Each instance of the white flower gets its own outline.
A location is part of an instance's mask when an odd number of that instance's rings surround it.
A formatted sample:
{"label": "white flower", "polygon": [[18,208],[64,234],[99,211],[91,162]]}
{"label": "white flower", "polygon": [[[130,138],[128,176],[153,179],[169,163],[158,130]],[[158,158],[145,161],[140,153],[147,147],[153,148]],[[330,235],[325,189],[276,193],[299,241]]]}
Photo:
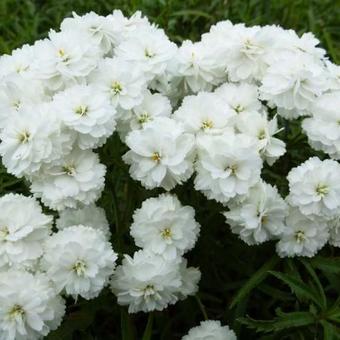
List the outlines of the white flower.
{"label": "white flower", "polygon": [[106,240],[104,235],[100,230],[81,225],[67,227],[52,236],[45,242],[45,251],[42,260],[42,267],[59,292],[63,292],[76,298],[80,296],[86,299],[91,299],[99,295],[102,289],[108,284],[109,278],[113,273],[117,256],[112,249],[111,244]]}
{"label": "white flower", "polygon": [[312,157],[297,167],[292,169],[287,176],[289,183],[290,192],[288,198],[290,204],[299,208],[303,215],[318,216],[330,219],[333,216],[337,214],[340,206],[340,164],[335,161],[327,159],[323,161],[316,157]]}
{"label": "white flower", "polygon": [[233,111],[221,101],[215,93],[201,92],[199,94],[185,97],[180,107],[174,113],[174,119],[179,122],[183,123],[185,131],[196,134],[201,133],[215,134],[222,133],[228,127],[230,120],[234,115]]}
{"label": "white flower", "polygon": [[118,266],[112,278],[111,285],[113,293],[117,296],[118,304],[129,306],[129,313],[135,313],[140,311],[147,312],[155,310],[163,310],[170,304],[176,303],[178,299],[177,295],[181,288],[182,284],[181,280],[180,263],[178,259],[166,260],[161,256],[141,250],[134,253],[133,258],[126,254],[121,265]]}
{"label": "white flower", "polygon": [[268,66],[268,54],[277,48],[277,42],[280,38],[281,29],[274,26],[269,26],[261,27],[257,26],[251,27],[244,27],[240,26],[238,29],[234,29],[233,33],[230,37],[231,42],[227,59],[227,69],[228,75],[232,81],[249,80],[255,79],[260,80],[263,76]]}
{"label": "white flower", "polygon": [[340,247],[340,216],[338,215],[329,221],[328,222],[329,234],[330,232],[329,244],[336,247]]}
{"label": "white flower", "polygon": [[258,140],[258,149],[263,159],[266,160],[269,165],[271,165],[281,156],[286,152],[285,143],[281,140],[273,136],[279,132],[276,116],[272,120],[268,120],[266,112],[261,114],[256,112],[252,113],[242,113],[236,120],[236,127],[238,131],[245,134],[253,137]]}
{"label": "white flower", "polygon": [[78,16],[74,11],[73,13],[73,17],[64,19],[60,27],[62,31],[69,32],[79,31],[88,35],[88,37],[94,45],[99,47],[103,55],[111,52],[115,45],[117,44],[121,34],[120,30],[115,24],[113,16],[101,16],[93,12],[89,12],[82,16]]}
{"label": "white flower", "polygon": [[47,167],[43,168],[41,172],[32,178],[31,191],[37,197],[41,198],[46,205],[53,209],[61,210],[65,208],[77,208],[78,204],[83,204],[87,205],[94,202],[99,198],[104,186],[104,177],[106,170],[105,166],[99,163],[98,155],[89,150],[83,151],[75,149],[71,153],[58,162]]}
{"label": "white flower", "polygon": [[261,103],[258,98],[258,87],[254,85],[246,83],[225,83],[214,91],[219,98],[223,101],[225,105],[229,106],[236,114],[251,113],[257,112],[261,110]]}
{"label": "white flower", "polygon": [[121,43],[116,50],[116,55],[126,61],[137,63],[139,67],[143,70],[147,78],[151,79],[158,75],[161,75],[165,70],[168,64],[174,57],[177,50],[177,46],[169,40],[163,30],[151,26],[146,29],[141,30],[136,32],[133,37]]}
{"label": "white flower", "polygon": [[3,163],[9,172],[18,177],[25,175],[30,175],[39,170],[43,164],[48,164],[60,158],[72,148],[72,136],[68,134],[63,130],[59,121],[55,113],[51,109],[51,105],[45,103],[40,105],[25,106],[17,112],[13,113],[7,122],[6,127],[0,134],[1,143],[0,146],[0,152]]}
{"label": "white flower", "polygon": [[100,58],[100,52],[97,46],[93,44],[86,34],[79,31],[72,31],[56,32],[51,30],[49,34],[49,39],[38,41],[34,44],[35,58],[35,62],[32,68],[35,75],[38,79],[43,80],[48,88],[53,91],[59,90],[69,83],[75,83],[80,79],[87,76],[96,66]]}
{"label": "white flower", "polygon": [[191,296],[195,295],[198,291],[198,284],[200,280],[201,276],[201,273],[199,269],[194,267],[187,267],[187,260],[184,258],[182,258],[180,264],[180,272],[181,276],[182,284],[178,292],[177,293],[178,299],[183,300],[187,298],[187,296]]}
{"label": "white flower", "polygon": [[16,74],[12,74],[4,78],[3,77],[0,87],[0,129],[5,128],[8,120],[10,120],[11,116],[21,109],[25,106],[39,105],[43,100],[48,100],[48,96],[46,96],[41,85],[41,82],[32,80],[29,81],[30,86],[27,86],[27,80]]}
{"label": "white flower", "polygon": [[104,144],[107,138],[113,133],[116,124],[115,119],[115,109],[110,103],[107,97],[102,93],[98,92],[94,86],[77,85],[55,95],[53,102],[53,106],[58,115],[65,125],[78,133],[77,144],[82,149],[86,149],[95,148]]}
{"label": "white flower", "polygon": [[132,178],[140,181],[147,188],[163,187],[166,191],[171,189],[177,184],[184,182],[191,176],[193,171],[194,143],[194,136],[184,132],[182,126],[175,121],[169,118],[158,118],[151,122],[142,130],[135,130],[129,133],[126,139],[126,143],[130,149],[123,157],[124,162],[130,165],[130,174]]}
{"label": "white flower", "polygon": [[97,89],[108,97],[114,106],[125,110],[128,110],[141,103],[143,99],[143,95],[146,85],[146,79],[141,69],[135,64],[126,62],[126,61],[119,58],[106,58],[101,61],[95,71],[90,78],[91,82]]}
{"label": "white flower", "polygon": [[216,136],[206,135],[201,137],[198,142],[198,159],[196,165],[196,169],[197,175],[195,179],[195,189],[201,191],[210,199],[214,199],[219,202],[227,203],[229,199],[236,197],[238,195],[243,195],[247,193],[249,189],[259,181],[262,164],[261,159],[256,149],[256,141],[250,137],[242,134],[235,134],[231,132]]}
{"label": "white flower", "polygon": [[51,330],[55,330],[60,324],[65,311],[65,303],[62,298],[58,296],[54,288],[50,283],[46,276],[42,274],[33,275],[27,272],[10,270],[9,272],[0,272],[0,340],[33,340],[40,339],[46,336]]}
{"label": "white flower", "polygon": [[339,127],[340,123],[340,113],[338,109],[340,105],[340,91],[335,91],[323,95],[316,100],[311,110],[313,114],[312,118],[307,118],[303,121],[302,126],[308,137],[309,143],[314,149],[323,151],[329,154],[333,158],[340,159],[340,131]]}
{"label": "white flower", "polygon": [[281,238],[276,247],[278,253],[280,257],[286,257],[301,256],[312,257],[327,243],[329,236],[329,232],[326,223],[317,218],[310,219],[305,216],[296,208],[291,208],[288,216],[286,220],[286,226],[283,231]]}
{"label": "white flower", "polygon": [[59,217],[56,221],[56,227],[61,230],[74,225],[85,225],[102,231],[107,239],[109,239],[111,235],[109,225],[104,209],[100,207],[95,206],[94,204],[90,204],[78,209],[65,209],[60,212]]}
{"label": "white flower", "polygon": [[210,91],[214,86],[218,85],[226,79],[226,74],[222,65],[218,61],[217,55],[214,49],[209,48],[202,42],[198,42],[194,43],[186,39],[179,48],[176,58],[173,63],[172,67],[174,75],[184,80],[184,85],[185,89],[195,93],[201,91]]}
{"label": "white flower", "polygon": [[43,254],[42,246],[42,242],[47,238],[51,231],[52,217],[47,215],[43,214],[42,209],[38,202],[33,198],[15,194],[8,194],[0,198],[0,268],[13,266],[22,267],[34,266],[36,261]]}
{"label": "white flower", "polygon": [[330,62],[331,61],[326,60],[325,63],[326,63],[326,67],[328,72],[327,77],[328,75],[328,85],[329,89],[334,90],[340,90],[340,65],[335,64]]}
{"label": "white flower", "polygon": [[141,207],[134,212],[133,221],[130,232],[135,241],[136,245],[142,248],[170,259],[176,258],[178,255],[182,255],[193,247],[197,239],[200,229],[200,225],[195,221],[194,216],[195,212],[193,208],[189,206],[182,206],[180,202],[176,196],[168,194],[163,194],[155,198],[150,198],[144,201]]}
{"label": "white flower", "polygon": [[304,110],[308,110],[315,99],[325,91],[327,85],[325,72],[323,67],[308,55],[300,53],[288,54],[283,54],[281,58],[273,63],[268,69],[262,81],[262,85],[260,89],[262,99],[267,100],[277,106],[284,109],[289,110],[297,109],[304,115]]}
{"label": "white flower", "polygon": [[0,58],[0,78],[13,74],[16,74],[23,78],[27,80],[32,80],[32,66],[35,58],[34,47],[26,44],[20,48],[13,50],[11,55],[2,55]]}
{"label": "white flower", "polygon": [[117,43],[117,45],[136,36],[140,31],[150,27],[151,25],[147,17],[145,16],[143,17],[141,12],[137,11],[129,18],[124,16],[121,10],[114,10],[111,14],[106,17],[111,21],[110,28],[114,30]]}
{"label": "white flower", "polygon": [[119,123],[117,128],[123,141],[127,134],[132,130],[140,129],[144,128],[147,124],[153,120],[158,117],[170,117],[172,108],[170,102],[167,97],[161,94],[157,93],[152,94],[150,91],[146,91],[143,99],[142,103],[136,106],[131,110],[125,112],[121,114]]}
{"label": "white flower", "polygon": [[229,206],[230,211],[223,213],[228,223],[231,227],[232,232],[239,235],[241,239],[249,245],[259,244],[271,239],[278,237],[282,232],[284,228],[284,220],[287,213],[287,206],[285,202],[278,192],[276,188],[262,181],[261,181],[251,189],[245,199],[240,202],[232,202]]}
{"label": "white flower", "polygon": [[235,333],[227,326],[222,326],[220,321],[212,320],[201,321],[200,325],[190,329],[189,333],[182,338],[182,340],[237,340]]}

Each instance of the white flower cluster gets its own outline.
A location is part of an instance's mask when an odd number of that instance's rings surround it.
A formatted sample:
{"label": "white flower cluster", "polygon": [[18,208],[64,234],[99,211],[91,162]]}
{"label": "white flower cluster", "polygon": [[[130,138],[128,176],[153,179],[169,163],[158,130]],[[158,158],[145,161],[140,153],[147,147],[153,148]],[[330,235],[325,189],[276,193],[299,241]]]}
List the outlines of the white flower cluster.
{"label": "white flower cluster", "polygon": [[[0,198],[0,286],[1,290],[0,299],[0,339],[12,340],[17,339],[37,339],[48,334],[50,330],[56,329],[60,324],[65,311],[65,303],[61,295],[69,295],[75,298],[79,296],[88,299],[96,297],[109,282],[109,278],[113,273],[117,256],[113,251],[111,244],[107,239],[109,234],[107,222],[103,210],[94,206],[89,206],[80,210],[65,210],[57,221],[57,226],[61,230],[53,234],[52,230],[53,218],[43,213],[41,206],[35,198],[14,194],[8,194]],[[81,223],[89,226],[75,225]]]}
{"label": "white flower cluster", "polygon": [[[224,206],[224,215],[233,232],[250,246],[276,239],[279,256],[313,256],[326,242],[340,247],[340,112],[340,67],[328,61],[325,50],[318,47],[319,42],[310,32],[299,36],[293,31],[276,26],[250,27],[225,21],[216,24],[196,42],[184,41],[179,47],[170,41],[163,30],[152,24],[138,12],[128,19],[118,10],[105,17],[92,13],[64,19],[58,32],[51,30],[47,38],[0,57],[0,156],[9,173],[27,180],[34,198],[11,194],[0,198],[0,288],[0,329],[6,339],[35,339],[45,335],[59,324],[63,311],[61,294],[88,299],[95,297],[107,285],[112,274],[111,287],[121,305],[128,305],[130,312],[160,310],[196,292],[200,274],[197,268],[188,267],[183,255],[195,245],[200,229],[191,207],[182,205],[173,194],[165,194],[146,200],[133,216],[131,235],[139,249],[132,257],[126,255],[113,275],[117,256],[111,248],[109,227],[104,211],[94,205],[105,186],[106,169],[95,152],[116,130],[129,150],[122,156],[132,177],[148,189],[161,188],[169,191],[193,176],[194,188]],[[284,200],[276,188],[261,178],[262,168],[272,166],[286,151],[286,145],[279,137],[281,121],[300,119],[311,147],[326,154],[330,159],[313,157],[291,170],[288,176],[289,194]],[[233,339],[233,333],[216,322],[206,322],[183,339],[200,339],[200,333],[215,339]],[[52,218],[44,214],[36,198],[59,214],[56,224],[58,232],[52,233]],[[21,293],[20,276],[28,287]],[[8,281],[19,283],[6,288]]]}
{"label": "white flower cluster", "polygon": [[194,295],[197,291],[201,273],[197,268],[187,266],[187,260],[182,257],[184,253],[192,248],[197,240],[200,229],[200,225],[195,221],[193,208],[189,206],[182,206],[177,197],[169,194],[163,194],[155,198],[149,198],[143,202],[141,208],[137,209],[134,214],[130,232],[136,244],[143,249],[135,252],[134,256],[125,255],[122,265],[118,266],[113,276],[111,283],[112,291],[116,294],[119,304],[129,306],[129,313],[135,313],[140,311],[149,312],[155,310],[162,310],[170,304],[174,304],[180,299],[184,299],[189,295]]}
{"label": "white flower cluster", "polygon": [[0,140],[0,153],[3,163],[9,172],[18,177],[24,177],[31,182],[31,192],[52,209],[76,208],[93,203],[99,198],[104,187],[104,178],[106,170],[93,150],[103,145],[115,130],[120,117],[122,126],[128,117],[134,118],[135,124],[129,121],[127,125],[134,128],[151,119],[151,115],[169,116],[172,108],[167,98],[159,94],[152,94],[148,89],[158,76],[163,74],[169,62],[175,55],[177,48],[168,38],[162,30],[152,25],[138,13],[129,18],[124,17],[120,11],[115,11],[110,15],[104,17],[91,13],[81,17],[76,15],[63,21],[59,32],[51,30],[47,38],[13,51],[12,55],[5,55],[0,58]]}

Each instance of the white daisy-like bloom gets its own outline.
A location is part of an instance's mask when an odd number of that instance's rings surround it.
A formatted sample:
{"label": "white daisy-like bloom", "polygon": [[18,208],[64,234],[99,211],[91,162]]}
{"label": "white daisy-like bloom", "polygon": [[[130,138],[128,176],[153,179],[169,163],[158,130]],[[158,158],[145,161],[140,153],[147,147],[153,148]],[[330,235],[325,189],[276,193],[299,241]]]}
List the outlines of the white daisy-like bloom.
{"label": "white daisy-like bloom", "polygon": [[87,34],[92,43],[100,49],[102,55],[105,55],[111,52],[118,43],[120,36],[121,32],[117,28],[113,19],[113,16],[101,16],[91,11],[81,16],[77,15],[74,11],[72,14],[73,16],[69,18],[65,18],[62,22],[60,27],[61,31],[68,32],[80,31],[83,33]]}
{"label": "white daisy-like bloom", "polygon": [[207,320],[201,322],[199,326],[194,327],[190,329],[189,333],[182,338],[182,340],[238,340],[233,330],[230,329],[229,326],[222,326],[220,321],[214,320]]}
{"label": "white daisy-like bloom", "polygon": [[250,113],[255,113],[260,111],[262,106],[258,98],[258,87],[254,85],[246,83],[225,83],[214,91],[219,98],[237,114]]}
{"label": "white daisy-like bloom", "polygon": [[335,64],[327,60],[325,62],[328,73],[327,75],[328,77],[328,85],[329,89],[334,90],[340,90],[340,65]]}
{"label": "white daisy-like bloom", "polygon": [[57,293],[53,286],[45,275],[38,273],[34,275],[24,271],[11,270],[0,273],[0,340],[37,340],[47,336],[49,332],[59,327],[65,312],[65,302]]}
{"label": "white daisy-like bloom", "polygon": [[51,281],[55,284],[57,291],[70,295],[76,299],[80,296],[88,300],[97,297],[101,291],[109,282],[109,278],[113,273],[117,256],[113,250],[111,245],[100,230],[81,225],[67,227],[54,234],[45,242],[44,249],[44,254],[41,263],[42,268]]}
{"label": "white daisy-like bloom", "polygon": [[258,26],[250,27],[241,27],[233,30],[233,35],[230,37],[231,41],[231,45],[229,49],[227,68],[228,77],[233,81],[240,81],[256,79],[260,81],[265,73],[268,66],[268,54],[272,52],[278,47],[282,31],[283,30],[275,26],[266,26],[262,27]]}
{"label": "white daisy-like bloom", "polygon": [[43,103],[39,105],[25,106],[17,112],[13,113],[11,117],[7,119],[6,127],[0,134],[1,143],[0,146],[0,152],[3,163],[9,172],[18,177],[25,175],[30,175],[39,170],[43,164],[48,164],[58,159],[71,150],[73,141],[73,136],[67,133],[62,127],[56,113],[51,110],[51,104]]}
{"label": "white daisy-like bloom", "polygon": [[153,79],[155,76],[163,74],[168,64],[176,55],[177,47],[173,42],[171,42],[162,29],[157,28],[154,26],[147,26],[147,27],[136,32],[134,36],[120,44],[115,51],[116,55],[124,60],[135,63],[142,69],[148,79]]}
{"label": "white daisy-like bloom", "polygon": [[32,67],[32,71],[37,79],[43,80],[45,85],[52,91],[56,91],[61,89],[70,83],[74,83],[90,74],[90,73],[96,66],[101,57],[99,48],[89,39],[87,34],[83,33],[78,30],[72,31],[56,32],[52,30],[49,33],[49,39],[37,41],[34,46],[35,56],[35,61]]}
{"label": "white daisy-like bloom", "polygon": [[157,187],[161,187],[167,190],[171,190],[176,184],[180,184],[187,180],[193,173],[193,166],[195,139],[193,135],[185,132],[182,126],[171,118],[158,118],[151,122],[143,129],[130,132],[126,138],[126,143],[130,149],[123,157],[124,162],[130,166],[129,172],[132,178],[140,181],[146,188],[151,189]]}
{"label": "white daisy-like bloom", "polygon": [[221,84],[226,78],[226,74],[223,65],[220,65],[217,58],[218,54],[215,53],[215,49],[209,48],[202,42],[198,42],[194,43],[189,40],[185,40],[180,47],[171,68],[175,77],[177,76],[179,79],[184,81],[184,88],[186,92],[191,92],[196,93],[200,91],[208,91],[212,90],[214,86]]}
{"label": "white daisy-like bloom", "polygon": [[224,132],[227,127],[228,129],[231,118],[236,114],[227,106],[224,103],[215,93],[201,92],[196,95],[186,96],[181,105],[174,113],[173,118],[177,121],[183,124],[185,131],[195,134],[220,134]]}
{"label": "white daisy-like bloom", "polygon": [[340,206],[340,164],[336,161],[327,159],[322,161],[317,157],[311,157],[305,162],[290,171],[287,177],[289,184],[289,194],[287,198],[290,204],[299,208],[302,214],[307,215],[311,217],[318,216],[329,219],[336,215]]}
{"label": "white daisy-like bloom", "polygon": [[258,149],[263,159],[270,165],[271,165],[281,156],[286,152],[285,143],[281,140],[275,137],[274,137],[280,130],[278,127],[277,120],[276,116],[269,121],[265,112],[263,113],[244,113],[238,116],[236,120],[236,129],[240,132],[247,135],[251,136],[258,140]]}
{"label": "white daisy-like bloom", "polygon": [[182,206],[180,202],[176,196],[169,194],[163,194],[157,197],[148,199],[143,202],[141,208],[135,210],[133,217],[133,222],[131,226],[130,232],[137,246],[165,257],[166,258],[173,259],[182,255],[193,247],[198,237],[200,226],[194,218],[195,212],[193,208],[189,206]]}
{"label": "white daisy-like bloom", "polygon": [[12,51],[11,55],[2,55],[0,58],[0,78],[13,74],[17,74],[24,79],[28,80],[32,80],[32,66],[34,62],[35,56],[34,47],[26,44],[19,48]]}
{"label": "white daisy-like bloom", "polygon": [[44,168],[35,176],[31,178],[32,183],[30,188],[32,193],[37,197],[41,198],[42,202],[52,209],[61,210],[68,208],[77,208],[80,204],[87,205],[93,203],[99,198],[104,187],[104,178],[106,171],[106,167],[99,162],[99,158],[97,154],[89,150],[84,151],[75,149],[61,160]]}
{"label": "white daisy-like bloom", "polygon": [[97,91],[95,86],[87,85],[77,85],[60,92],[53,98],[53,107],[64,124],[69,128],[77,133],[77,140],[76,142],[80,149],[92,149],[104,144],[106,140],[114,131],[116,124],[115,118],[116,110],[111,104],[108,98],[102,93]]}
{"label": "white daisy-like bloom", "polygon": [[304,110],[308,110],[315,99],[323,93],[327,87],[327,80],[324,68],[320,62],[316,62],[312,57],[304,53],[285,53],[276,61],[271,64],[262,80],[262,85],[260,88],[261,98],[268,101],[276,106],[287,110],[291,110],[295,109],[301,112],[300,114],[304,114]]}
{"label": "white daisy-like bloom", "polygon": [[27,80],[16,74],[12,74],[2,79],[0,86],[0,129],[2,129],[6,126],[7,122],[13,114],[21,109],[25,106],[39,105],[43,101],[48,101],[49,97],[45,95],[41,82],[33,80],[30,80],[30,86],[27,86]]}
{"label": "white daisy-like bloom", "polygon": [[227,222],[231,227],[232,232],[239,235],[242,240],[249,245],[259,244],[269,240],[277,238],[283,232],[285,218],[288,212],[288,206],[278,192],[276,187],[274,187],[262,181],[261,181],[250,189],[245,199],[239,202],[232,202],[228,206],[230,210],[224,213]]}
{"label": "white daisy-like bloom", "polygon": [[150,91],[146,91],[142,102],[131,110],[127,111],[120,115],[120,119],[118,123],[117,129],[119,133],[122,140],[125,140],[126,135],[131,131],[144,128],[146,125],[158,117],[170,117],[172,108],[169,99],[165,96],[159,93],[151,93]]}
{"label": "white daisy-like bloom", "polygon": [[[300,37],[293,29],[285,30],[281,29],[283,34],[279,37],[281,38],[280,45],[282,45],[283,49],[288,50],[295,53],[299,53],[303,52],[310,56],[316,60],[320,60],[324,59],[326,52],[323,48],[317,47],[321,42],[316,38],[314,34],[310,32],[305,33]],[[279,52],[276,56],[279,57]]]}
{"label": "white daisy-like bloom", "polygon": [[304,119],[302,125],[303,129],[307,135],[310,146],[317,150],[321,150],[329,154],[333,158],[339,160],[340,158],[340,111],[337,109],[340,105],[340,91],[336,91],[327,93],[316,99],[312,108],[312,117]]}
{"label": "white daisy-like bloom", "polygon": [[180,260],[177,258],[170,260],[156,254],[142,250],[134,253],[133,257],[125,255],[121,265],[117,267],[111,281],[111,287],[113,292],[117,297],[118,304],[125,306],[127,304],[129,313],[135,313],[140,311],[147,312],[156,310],[160,311],[166,308],[169,304],[175,304],[178,300],[178,293],[182,286],[182,281],[180,267]]}
{"label": "white daisy-like bloom", "polygon": [[111,28],[114,30],[117,41],[116,45],[118,45],[125,41],[133,38],[142,30],[149,28],[151,25],[147,17],[142,15],[141,11],[137,11],[129,18],[124,16],[121,10],[113,10],[112,14],[108,15],[108,18],[111,22]]}
{"label": "white daisy-like bloom", "polygon": [[309,219],[296,208],[290,208],[289,214],[286,220],[286,225],[280,238],[280,240],[277,244],[276,248],[277,252],[280,257],[291,257],[298,256],[313,257],[327,242],[329,238],[329,232],[327,224],[324,220],[317,218]]}
{"label": "white daisy-like bloom", "polygon": [[96,70],[92,74],[90,78],[91,83],[95,86],[98,91],[106,95],[110,100],[112,104],[119,109],[128,110],[141,103],[143,99],[143,95],[146,87],[146,79],[141,69],[136,64],[127,62],[120,58],[108,58],[101,60]]}
{"label": "white daisy-like bloom", "polygon": [[182,283],[177,295],[180,300],[184,300],[185,299],[189,296],[193,296],[197,293],[199,289],[198,285],[201,278],[201,273],[199,269],[194,267],[188,267],[187,264],[187,260],[184,258],[182,258],[180,264],[180,268],[179,268],[181,276]]}
{"label": "white daisy-like bloom", "polygon": [[64,209],[59,213],[59,217],[56,221],[56,226],[58,230],[61,230],[71,226],[78,225],[85,225],[102,231],[107,239],[110,239],[111,234],[108,221],[106,217],[105,211],[103,208],[99,207],[94,204],[90,204],[78,209]]}
{"label": "white daisy-like bloom", "polygon": [[329,240],[329,244],[336,247],[340,247],[340,215],[338,215],[329,221],[328,222],[328,226],[330,235]]}
{"label": "white daisy-like bloom", "polygon": [[37,259],[43,254],[42,242],[50,235],[53,217],[43,214],[42,209],[38,202],[34,198],[16,194],[6,194],[0,198],[0,268],[13,267],[33,267],[36,263]]}
{"label": "white daisy-like bloom", "polygon": [[230,132],[222,135],[213,136],[209,135],[202,136],[198,141],[198,159],[196,163],[196,177],[194,183],[195,189],[200,191],[210,199],[214,199],[219,202],[223,203],[227,203],[230,199],[247,193],[249,189],[259,181],[262,165],[262,161],[257,150],[257,141],[247,135]]}

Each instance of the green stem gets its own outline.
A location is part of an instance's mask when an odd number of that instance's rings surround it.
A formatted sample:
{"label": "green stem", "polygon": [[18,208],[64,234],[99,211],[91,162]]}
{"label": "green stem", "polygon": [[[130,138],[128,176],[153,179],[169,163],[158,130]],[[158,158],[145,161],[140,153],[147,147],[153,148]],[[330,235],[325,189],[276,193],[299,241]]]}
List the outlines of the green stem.
{"label": "green stem", "polygon": [[205,320],[208,320],[209,319],[208,316],[207,312],[204,305],[198,295],[195,295],[195,298],[202,313]]}

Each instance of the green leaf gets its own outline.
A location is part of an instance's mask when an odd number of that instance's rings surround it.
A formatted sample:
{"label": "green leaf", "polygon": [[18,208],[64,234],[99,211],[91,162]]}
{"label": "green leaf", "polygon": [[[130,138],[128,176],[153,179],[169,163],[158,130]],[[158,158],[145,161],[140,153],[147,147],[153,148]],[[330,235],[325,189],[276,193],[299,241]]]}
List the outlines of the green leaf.
{"label": "green leaf", "polygon": [[324,320],[320,321],[320,322],[323,328],[323,340],[333,340],[340,339],[339,332],[339,331],[335,326],[328,322]]}
{"label": "green leaf", "polygon": [[316,273],[310,264],[304,259],[300,259],[300,261],[305,267],[313,279],[313,280],[315,283],[319,292],[320,299],[322,303],[322,309],[325,310],[327,309],[327,301],[325,293],[321,283]]}
{"label": "green leaf", "polygon": [[121,309],[121,332],[122,340],[134,340],[136,339],[135,334],[135,330],[132,320],[131,322],[131,318],[127,311],[125,309]]}
{"label": "green leaf", "polygon": [[323,304],[322,299],[314,290],[314,289],[310,287],[303,282],[296,278],[288,274],[285,274],[278,272],[271,271],[270,273],[274,276],[288,285],[291,289],[297,296],[298,298],[302,298],[307,300],[311,300],[321,308],[323,308]]}
{"label": "green leaf", "polygon": [[321,270],[327,273],[331,273],[336,274],[340,273],[340,257],[331,258],[327,258],[319,256],[315,257],[311,260],[311,263],[313,267]]}
{"label": "green leaf", "polygon": [[334,306],[325,313],[325,317],[326,319],[340,324],[340,308],[338,306]]}
{"label": "green leaf", "polygon": [[153,313],[149,313],[148,321],[144,332],[142,340],[151,340],[152,335],[153,321]]}
{"label": "green leaf", "polygon": [[254,273],[251,277],[242,287],[237,293],[235,297],[233,299],[231,303],[229,308],[231,309],[236,305],[243,299],[256,287],[267,277],[271,269],[272,269],[276,266],[280,259],[276,256],[273,256],[270,260],[265,263],[258,271]]}
{"label": "green leaf", "polygon": [[171,16],[189,16],[200,17],[204,17],[210,20],[213,20],[213,17],[207,13],[205,12],[193,9],[188,9],[186,10],[181,10],[171,13]]}
{"label": "green leaf", "polygon": [[315,318],[311,313],[307,312],[298,312],[284,313],[280,312],[279,316],[271,320],[256,320],[249,317],[239,318],[238,321],[250,328],[254,329],[258,332],[269,332],[296,327],[300,327],[310,325],[315,322]]}

